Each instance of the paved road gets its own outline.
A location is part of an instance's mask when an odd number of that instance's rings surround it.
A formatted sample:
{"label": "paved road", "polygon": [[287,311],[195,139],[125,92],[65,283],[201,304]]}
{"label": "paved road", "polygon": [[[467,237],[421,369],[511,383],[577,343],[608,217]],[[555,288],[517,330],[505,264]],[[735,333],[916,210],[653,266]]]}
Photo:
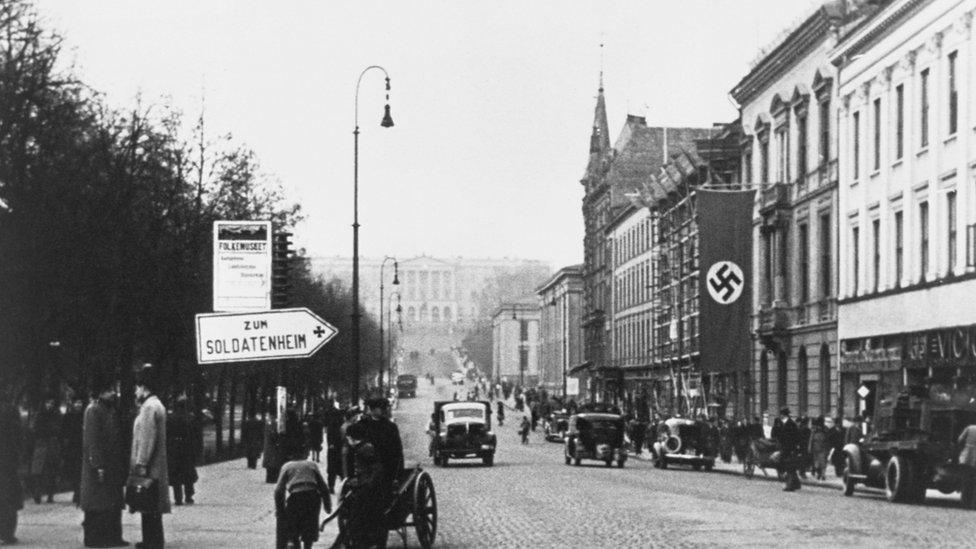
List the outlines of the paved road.
{"label": "paved road", "polygon": [[[477,460],[453,462],[448,468],[434,467],[426,455],[427,438],[424,431],[434,398],[449,398],[453,390],[445,380],[430,388],[422,379],[419,398],[401,400],[396,419],[403,434],[408,459],[420,460],[432,474],[439,501],[438,547],[686,547],[745,546],[972,547],[976,542],[976,513],[958,508],[958,496],[942,498],[923,506],[888,504],[877,492],[863,491],[848,499],[832,487],[806,487],[797,493],[782,493],[780,484],[757,479],[749,481],[736,474],[694,472],[677,468],[657,471],[646,461],[630,460],[624,469],[607,468],[601,463],[576,467],[564,465],[561,445],[543,442],[541,434],[533,434],[530,445],[520,445],[514,429],[521,415],[510,411],[504,428],[494,427],[500,443],[494,467],[484,467]],[[411,531],[409,547],[419,546]]]}

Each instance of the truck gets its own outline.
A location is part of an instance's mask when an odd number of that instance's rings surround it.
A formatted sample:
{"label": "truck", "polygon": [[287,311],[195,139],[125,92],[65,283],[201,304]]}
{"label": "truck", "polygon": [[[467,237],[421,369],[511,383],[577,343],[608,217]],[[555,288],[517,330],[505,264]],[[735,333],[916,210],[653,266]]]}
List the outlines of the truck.
{"label": "truck", "polygon": [[927,489],[935,489],[945,494],[960,492],[962,504],[969,509],[976,509],[976,467],[958,463],[957,438],[967,425],[976,424],[976,401],[961,391],[936,390],[925,387],[914,387],[899,394],[896,398],[879,403],[873,429],[863,441],[845,445],[844,496],[852,496],[857,484],[883,489],[889,502],[924,503]]}
{"label": "truck", "polygon": [[397,376],[396,384],[398,396],[400,398],[410,397],[411,398],[415,397],[418,384],[416,375],[408,374],[401,374]]}
{"label": "truck", "polygon": [[491,404],[486,401],[436,401],[434,405],[430,435],[431,439],[430,451],[435,465],[446,467],[450,459],[480,458],[485,466],[493,466],[497,442],[496,436],[491,429]]}

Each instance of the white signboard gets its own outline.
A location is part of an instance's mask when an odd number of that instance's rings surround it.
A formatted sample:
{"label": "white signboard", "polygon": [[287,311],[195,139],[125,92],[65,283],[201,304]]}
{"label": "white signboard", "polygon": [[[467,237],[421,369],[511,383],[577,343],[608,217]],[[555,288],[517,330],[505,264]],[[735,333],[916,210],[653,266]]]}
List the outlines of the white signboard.
{"label": "white signboard", "polygon": [[571,395],[579,395],[579,379],[575,377],[566,377],[566,396]]}
{"label": "white signboard", "polygon": [[337,334],[338,330],[306,308],[269,310],[261,313],[212,313],[196,315],[196,335],[198,364],[205,364],[309,357]]}
{"label": "white signboard", "polygon": [[271,309],[272,253],[272,229],[270,221],[215,221],[213,227],[214,254],[213,259],[213,311],[220,312],[265,311]]}

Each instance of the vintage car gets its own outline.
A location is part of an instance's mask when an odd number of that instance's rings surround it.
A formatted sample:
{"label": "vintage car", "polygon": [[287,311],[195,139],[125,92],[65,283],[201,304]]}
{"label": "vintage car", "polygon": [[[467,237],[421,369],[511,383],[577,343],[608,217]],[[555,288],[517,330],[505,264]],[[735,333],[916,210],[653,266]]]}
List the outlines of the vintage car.
{"label": "vintage car", "polygon": [[493,465],[496,446],[496,436],[491,430],[491,404],[486,401],[437,401],[434,406],[431,452],[435,465],[446,466],[450,458],[478,458],[487,466]]}
{"label": "vintage car", "polygon": [[410,398],[416,397],[416,393],[418,384],[416,375],[408,374],[402,374],[397,376],[396,383],[397,396],[401,398],[411,397]]}
{"label": "vintage car", "polygon": [[714,467],[717,450],[712,442],[711,426],[707,423],[684,418],[670,418],[658,425],[657,439],[652,446],[653,463],[656,468],[664,469],[670,464],[690,465],[695,471],[704,468],[708,472]]}
{"label": "vintage car", "polygon": [[624,441],[624,421],[620,415],[605,413],[582,413],[570,416],[564,440],[564,456],[566,464],[580,465],[582,459],[586,459],[604,461],[609,468],[615,460],[619,468],[623,467],[627,457]]}
{"label": "vintage car", "polygon": [[846,462],[844,477],[844,495],[853,496],[856,484],[861,483],[867,486],[884,489],[889,502],[924,503],[927,489],[936,489],[945,494],[960,492],[963,507],[976,510],[976,467],[958,463],[957,439],[965,427],[976,423],[976,407],[972,403],[972,396],[961,390],[957,394],[941,393],[929,394],[926,389],[920,387],[904,392],[892,401],[881,403],[876,415],[873,431],[860,444],[848,444],[844,447]]}
{"label": "vintage car", "polygon": [[568,427],[569,415],[564,412],[558,411],[552,413],[546,420],[544,428],[545,436],[545,440],[552,442],[563,442]]}
{"label": "vintage car", "polygon": [[454,372],[451,374],[452,384],[457,385],[464,385],[465,376],[463,372]]}

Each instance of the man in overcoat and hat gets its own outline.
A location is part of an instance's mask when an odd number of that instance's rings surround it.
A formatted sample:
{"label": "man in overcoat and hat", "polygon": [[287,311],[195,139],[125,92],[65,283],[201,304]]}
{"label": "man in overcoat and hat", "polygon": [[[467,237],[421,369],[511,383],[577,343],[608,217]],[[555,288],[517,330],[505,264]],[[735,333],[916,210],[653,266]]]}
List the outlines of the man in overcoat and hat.
{"label": "man in overcoat and hat", "polygon": [[166,412],[165,408],[155,393],[158,387],[156,377],[151,366],[146,366],[138,373],[135,384],[135,395],[140,407],[133,425],[133,434],[130,461],[130,474],[137,476],[150,478],[156,481],[158,499],[156,508],[141,512],[142,542],[136,544],[136,548],[153,549],[161,549],[164,545],[164,537],[162,515],[171,513],[168,485],[168,472],[166,446]]}
{"label": "man in overcoat and hat", "polygon": [[80,505],[84,513],[84,546],[89,547],[121,547],[129,545],[122,538],[123,488],[126,478],[125,450],[122,441],[117,408],[117,394],[113,381],[107,377],[99,377],[94,381],[93,388],[96,397],[85,410],[83,418],[82,437],[82,456],[80,486]]}

